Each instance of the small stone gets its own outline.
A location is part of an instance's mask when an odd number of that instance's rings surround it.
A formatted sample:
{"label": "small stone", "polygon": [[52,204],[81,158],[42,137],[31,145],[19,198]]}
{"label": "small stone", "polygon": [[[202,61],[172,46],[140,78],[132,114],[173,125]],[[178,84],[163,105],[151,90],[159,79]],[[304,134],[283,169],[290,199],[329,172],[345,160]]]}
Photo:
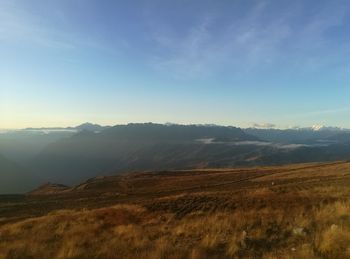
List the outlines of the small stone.
{"label": "small stone", "polygon": [[332,224],[331,227],[331,231],[336,231],[338,228],[339,227],[335,224]]}
{"label": "small stone", "polygon": [[240,244],[241,242],[241,247],[243,248],[247,247],[246,246],[247,232],[246,231],[242,231],[242,238]]}
{"label": "small stone", "polygon": [[305,235],[306,234],[304,228],[300,227],[295,228],[293,230],[293,234],[296,235]]}

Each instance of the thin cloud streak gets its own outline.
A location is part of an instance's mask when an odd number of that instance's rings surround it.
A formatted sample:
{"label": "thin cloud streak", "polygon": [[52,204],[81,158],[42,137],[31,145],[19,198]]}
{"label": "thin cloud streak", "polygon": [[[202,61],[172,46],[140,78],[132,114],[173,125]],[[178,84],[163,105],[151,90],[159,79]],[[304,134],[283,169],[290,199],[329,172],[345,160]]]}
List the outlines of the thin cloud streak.
{"label": "thin cloud streak", "polygon": [[74,51],[80,48],[87,48],[105,51],[113,55],[120,53],[108,46],[105,46],[101,43],[87,35],[75,32],[70,30],[71,25],[66,16],[62,10],[51,10],[52,14],[51,18],[59,20],[60,27],[49,24],[52,22],[43,16],[39,16],[18,5],[15,2],[5,1],[0,3],[0,43],[15,43],[23,45],[31,44],[46,48],[57,49],[67,51]]}
{"label": "thin cloud streak", "polygon": [[72,41],[68,40],[68,34],[63,32],[59,32],[47,29],[43,24],[44,22],[34,15],[26,11],[27,10],[20,9],[13,4],[11,4],[8,2],[4,2],[0,4],[0,37],[1,41],[6,42],[17,42],[22,44],[25,42],[27,42],[45,47],[51,48],[68,49],[72,49],[77,46]]}
{"label": "thin cloud streak", "polygon": [[[155,54],[150,58],[152,66],[158,70],[174,73],[179,77],[197,78],[209,75],[223,69],[230,69],[233,73],[244,70],[248,73],[253,70],[266,68],[272,64],[287,63],[296,70],[305,71],[314,70],[332,65],[335,61],[333,56],[319,55],[328,44],[325,34],[332,28],[342,24],[347,11],[338,4],[326,4],[319,8],[318,12],[308,19],[299,27],[291,26],[303,15],[300,11],[298,4],[289,6],[291,10],[285,11],[275,19],[264,21],[263,17],[268,13],[271,5],[266,1],[255,6],[244,16],[223,27],[219,33],[211,28],[217,28],[216,24],[220,19],[220,13],[211,13],[205,15],[184,34],[179,36],[172,32],[172,27],[164,25],[162,31],[157,27],[150,28],[150,34],[157,47],[164,50],[162,54]],[[350,50],[347,44],[337,49],[334,55],[338,57]],[[329,15],[330,9],[334,15]]]}

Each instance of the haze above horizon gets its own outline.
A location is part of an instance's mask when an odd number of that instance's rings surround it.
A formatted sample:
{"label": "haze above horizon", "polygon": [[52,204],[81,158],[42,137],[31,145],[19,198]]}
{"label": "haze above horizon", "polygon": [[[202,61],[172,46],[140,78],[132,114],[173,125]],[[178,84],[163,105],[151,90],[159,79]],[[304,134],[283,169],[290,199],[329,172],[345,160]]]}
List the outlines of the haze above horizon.
{"label": "haze above horizon", "polygon": [[350,128],[350,122],[346,120],[350,115],[349,95],[350,63],[348,56],[350,49],[349,39],[350,3],[346,1],[208,1],[102,1],[93,0],[79,1],[60,0],[48,1],[2,0],[0,6],[0,128],[52,127],[77,125],[84,121],[108,125],[149,121],[164,123],[168,121],[187,124],[205,123],[248,127],[254,124],[265,125],[271,124],[277,127],[323,125]]}

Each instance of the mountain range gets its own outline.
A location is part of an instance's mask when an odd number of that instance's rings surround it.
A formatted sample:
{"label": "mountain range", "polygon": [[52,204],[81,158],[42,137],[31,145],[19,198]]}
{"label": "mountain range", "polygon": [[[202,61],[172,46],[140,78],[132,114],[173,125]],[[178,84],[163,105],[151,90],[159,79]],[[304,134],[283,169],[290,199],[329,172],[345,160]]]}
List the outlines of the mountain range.
{"label": "mountain range", "polygon": [[112,126],[101,126],[96,124],[86,123],[76,127],[58,128],[29,128],[22,130],[4,132],[0,134],[0,193],[8,193],[25,192],[43,183],[52,182],[69,185],[76,184],[88,178],[103,175],[114,175],[134,171],[190,169],[197,168],[216,168],[281,164],[307,162],[342,160],[350,159],[350,131],[345,129],[320,127],[316,128],[292,129],[270,129],[226,127],[215,125],[190,125],[139,123]]}
{"label": "mountain range", "polygon": [[51,127],[33,128],[27,128],[23,130],[32,131],[76,131],[74,132],[79,131],[85,130],[95,132],[99,132],[105,129],[111,127],[109,126],[102,126],[98,124],[95,124],[87,122],[80,125],[73,127]]}

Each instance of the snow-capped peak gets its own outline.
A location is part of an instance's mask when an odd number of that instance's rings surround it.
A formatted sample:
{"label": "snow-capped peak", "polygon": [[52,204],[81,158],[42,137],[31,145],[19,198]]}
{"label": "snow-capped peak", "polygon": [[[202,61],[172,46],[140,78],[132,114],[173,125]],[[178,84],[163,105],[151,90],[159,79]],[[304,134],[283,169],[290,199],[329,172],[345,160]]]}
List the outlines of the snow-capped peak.
{"label": "snow-capped peak", "polygon": [[349,129],[338,127],[326,126],[317,124],[310,127],[300,127],[296,126],[292,127],[288,127],[288,129],[299,130],[317,131],[349,131]]}
{"label": "snow-capped peak", "polygon": [[310,128],[314,131],[318,131],[322,130],[326,128],[324,125],[314,125]]}
{"label": "snow-capped peak", "polygon": [[311,128],[311,130],[316,131],[341,131],[345,129],[339,127],[335,127],[320,125],[313,125]]}

